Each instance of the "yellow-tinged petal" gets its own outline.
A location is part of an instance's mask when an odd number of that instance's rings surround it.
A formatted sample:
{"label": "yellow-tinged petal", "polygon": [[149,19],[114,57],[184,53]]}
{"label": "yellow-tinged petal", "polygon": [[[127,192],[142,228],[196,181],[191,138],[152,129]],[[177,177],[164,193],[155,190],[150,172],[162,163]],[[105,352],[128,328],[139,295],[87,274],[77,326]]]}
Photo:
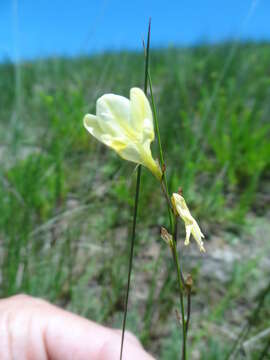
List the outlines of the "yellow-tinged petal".
{"label": "yellow-tinged petal", "polygon": [[104,131],[107,131],[108,129],[112,129],[112,132],[118,132],[122,129],[120,128],[124,128],[128,125],[127,122],[129,118],[130,110],[130,101],[125,97],[113,94],[105,94],[97,100],[96,111],[96,115],[101,119],[100,124]]}
{"label": "yellow-tinged petal", "polygon": [[159,165],[154,160],[151,153],[150,145],[154,138],[154,134],[153,119],[150,105],[145,95],[141,89],[133,87],[130,91],[130,100],[122,96],[111,94],[105,94],[97,100],[96,115],[88,114],[84,116],[84,126],[90,133],[100,141],[117,152],[123,159],[144,165],[160,180],[162,175]]}
{"label": "yellow-tinged petal", "polygon": [[186,233],[185,244],[185,246],[189,244],[191,233],[199,246],[200,251],[205,252],[205,247],[204,249],[202,238],[204,238],[204,236],[200,229],[199,225],[196,221],[192,216],[187,206],[184,198],[180,194],[174,193],[173,194],[171,198],[171,199],[175,212],[181,217],[185,224]]}
{"label": "yellow-tinged petal", "polygon": [[153,118],[151,108],[148,100],[146,96],[143,91],[139,88],[132,88],[130,91],[131,116],[131,124],[138,132],[142,133],[144,138],[143,141],[147,141],[148,140],[153,141],[155,137],[153,123]]}
{"label": "yellow-tinged petal", "polygon": [[118,151],[118,153],[123,159],[137,163],[141,164],[142,163],[141,152],[138,151],[138,147],[134,143],[130,142],[128,142],[128,144],[124,147]]}
{"label": "yellow-tinged petal", "polygon": [[97,116],[90,114],[88,114],[84,116],[83,122],[85,127],[89,132],[89,133],[95,137],[100,141],[102,141],[101,138],[103,134],[103,132],[99,124],[99,120]]}

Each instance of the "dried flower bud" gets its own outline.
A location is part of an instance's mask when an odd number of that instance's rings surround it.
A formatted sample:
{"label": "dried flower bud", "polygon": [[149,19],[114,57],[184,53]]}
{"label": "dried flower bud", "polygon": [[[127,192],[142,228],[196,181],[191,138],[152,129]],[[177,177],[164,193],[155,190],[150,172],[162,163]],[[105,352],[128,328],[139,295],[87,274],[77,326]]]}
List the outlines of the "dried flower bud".
{"label": "dried flower bud", "polygon": [[178,192],[178,194],[182,196],[183,195],[183,191],[182,187],[179,187]]}
{"label": "dried flower bud", "polygon": [[164,174],[166,170],[166,165],[164,163],[162,166],[162,173]]}
{"label": "dried flower bud", "polygon": [[192,288],[193,284],[193,280],[191,274],[188,274],[186,279],[185,281],[185,285],[190,289]]}
{"label": "dried flower bud", "polygon": [[172,243],[173,239],[171,234],[169,233],[165,227],[161,227],[161,238],[171,247],[172,247]]}

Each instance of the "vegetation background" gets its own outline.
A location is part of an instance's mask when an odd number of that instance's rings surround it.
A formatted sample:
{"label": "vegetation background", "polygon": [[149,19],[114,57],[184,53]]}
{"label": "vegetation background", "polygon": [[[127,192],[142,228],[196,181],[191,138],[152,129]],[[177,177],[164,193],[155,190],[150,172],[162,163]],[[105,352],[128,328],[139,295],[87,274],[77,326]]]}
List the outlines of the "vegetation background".
{"label": "vegetation background", "polygon": [[[129,238],[134,192],[134,165],[123,160],[88,135],[82,124],[83,114],[94,111],[96,99],[103,94],[111,92],[128,96],[130,87],[143,85],[143,54],[136,52],[120,52],[73,59],[61,58],[24,62],[15,66],[7,61],[0,66],[0,296],[4,297],[23,292],[44,298],[81,315],[114,327],[121,327],[128,263]],[[183,247],[184,227],[180,229],[180,250],[185,274],[191,273],[194,281],[191,324],[189,335],[189,353],[191,359],[227,359],[233,347],[239,344],[231,358],[238,359],[269,359],[270,335],[270,245],[269,238],[270,142],[270,45],[266,43],[226,43],[214,46],[198,46],[187,49],[171,48],[151,51],[151,73],[167,167],[170,191],[176,191],[181,186],[188,204],[206,236],[206,254],[201,256],[194,241],[187,249]],[[158,359],[177,359],[180,349],[180,328],[175,311],[178,306],[176,279],[169,250],[159,237],[160,225],[167,225],[167,209],[157,182],[147,170],[143,168],[143,173],[130,303],[127,326]],[[157,158],[157,148],[155,144],[152,150]]]}

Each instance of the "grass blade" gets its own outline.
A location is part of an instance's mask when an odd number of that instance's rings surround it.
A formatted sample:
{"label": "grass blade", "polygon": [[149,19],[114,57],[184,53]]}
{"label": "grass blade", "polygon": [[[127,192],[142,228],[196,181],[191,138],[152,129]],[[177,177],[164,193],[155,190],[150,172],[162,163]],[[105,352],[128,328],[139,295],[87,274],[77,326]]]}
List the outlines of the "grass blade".
{"label": "grass blade", "polygon": [[[139,165],[137,171],[137,175],[136,188],[134,208],[133,219],[132,229],[131,242],[129,262],[128,279],[126,292],[124,313],[122,329],[121,342],[120,356],[120,360],[122,360],[123,353],[124,339],[126,324],[128,306],[128,302],[130,287],[130,282],[132,269],[134,249],[136,232],[137,213],[139,201],[140,184],[141,174],[141,165]],[[145,61],[145,69],[144,90],[145,94],[147,94],[148,75],[149,57],[150,41],[151,19],[149,21],[147,43]]]}

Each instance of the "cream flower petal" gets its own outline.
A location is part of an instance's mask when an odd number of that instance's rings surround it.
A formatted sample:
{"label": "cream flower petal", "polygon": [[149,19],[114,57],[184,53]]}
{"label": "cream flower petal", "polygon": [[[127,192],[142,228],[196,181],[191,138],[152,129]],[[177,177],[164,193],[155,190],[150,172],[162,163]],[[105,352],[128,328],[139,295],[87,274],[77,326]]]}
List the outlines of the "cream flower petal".
{"label": "cream flower petal", "polygon": [[127,145],[120,150],[118,152],[121,157],[126,160],[134,162],[140,164],[142,164],[142,159],[141,154],[138,150],[137,146],[132,143],[128,143]]}
{"label": "cream flower petal", "polygon": [[111,122],[111,125],[118,129],[127,127],[129,122],[130,110],[130,101],[125,97],[113,94],[106,94],[97,100],[97,106],[96,113],[98,117],[106,122]]}
{"label": "cream flower petal", "polygon": [[129,116],[130,108],[129,104],[129,100],[123,97],[112,94],[106,94],[97,100],[97,116],[99,119],[99,123],[100,127],[105,134],[109,134],[112,136],[124,139],[124,137],[127,141],[128,134],[124,129],[126,126],[126,120]]}
{"label": "cream flower petal", "polygon": [[153,118],[151,108],[147,98],[142,90],[138,88],[132,88],[130,92],[131,114],[131,123],[134,129],[136,129],[143,134],[144,141],[150,140],[151,143],[154,139],[155,135],[154,136]]}
{"label": "cream flower petal", "polygon": [[113,148],[115,151],[119,152],[123,149],[126,148],[127,144],[126,141],[121,138],[113,137],[112,136],[108,134],[105,134],[101,136],[101,141],[106,145],[109,147]]}
{"label": "cream flower petal", "polygon": [[85,127],[89,132],[92,135],[104,144],[115,149],[115,151],[119,151],[125,147],[127,146],[127,140],[124,138],[118,137],[116,136],[117,132],[116,132],[112,135],[113,130],[110,129],[109,126],[106,128],[106,133],[99,124],[103,122],[96,116],[91,114],[88,114],[84,116],[83,122]]}
{"label": "cream flower petal", "polygon": [[200,229],[199,225],[196,221],[192,216],[187,206],[184,198],[180,194],[174,193],[173,194],[171,198],[171,199],[175,212],[181,217],[185,224],[186,234],[185,245],[189,244],[190,235],[192,234],[197,243],[199,247],[200,251],[205,252],[202,239],[204,236]]}
{"label": "cream flower petal", "polygon": [[189,246],[190,241],[190,237],[192,229],[192,225],[186,225],[186,236],[184,244],[187,246],[188,244]]}
{"label": "cream flower petal", "polygon": [[90,114],[86,114],[88,115],[85,115],[83,120],[84,126],[88,131],[88,132],[100,141],[104,142],[101,139],[103,134],[104,134],[99,124],[99,119],[97,116]]}

